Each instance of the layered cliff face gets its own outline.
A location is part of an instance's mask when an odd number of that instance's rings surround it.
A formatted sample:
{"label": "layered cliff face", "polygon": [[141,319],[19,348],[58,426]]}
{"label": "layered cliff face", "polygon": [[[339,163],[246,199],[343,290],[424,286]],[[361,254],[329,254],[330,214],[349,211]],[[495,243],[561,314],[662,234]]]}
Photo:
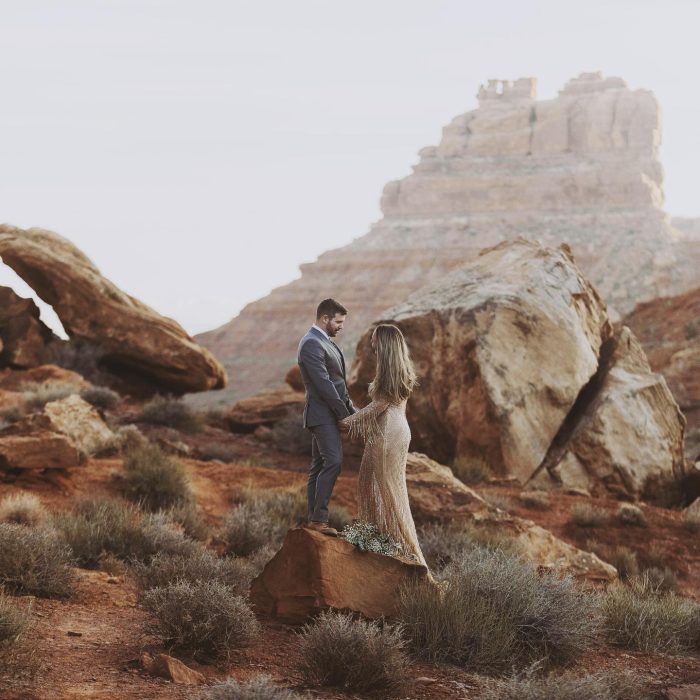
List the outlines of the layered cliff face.
{"label": "layered cliff face", "polygon": [[700,249],[687,241],[689,234],[677,230],[663,211],[662,170],[656,154],[661,137],[659,104],[648,90],[630,90],[620,78],[604,78],[599,74],[584,74],[568,83],[554,100],[536,101],[535,80],[491,81],[478,92],[479,108],[455,118],[444,130],[439,146],[423,148],[410,176],[386,185],[381,201],[383,218],[364,236],[345,247],[324,254],[314,263],[301,267],[302,277],[249,305],[229,323],[196,338],[224,362],[232,379],[228,390],[200,397],[222,402],[280,384],[288,367],[295,362],[296,341],[310,323],[317,301],[330,295],[342,301],[351,311],[341,343],[349,357],[367,324],[384,310],[475,258],[482,248],[520,235],[550,245],[569,243],[580,267],[608,304],[613,318],[631,310],[640,301],[683,291],[693,285]]}

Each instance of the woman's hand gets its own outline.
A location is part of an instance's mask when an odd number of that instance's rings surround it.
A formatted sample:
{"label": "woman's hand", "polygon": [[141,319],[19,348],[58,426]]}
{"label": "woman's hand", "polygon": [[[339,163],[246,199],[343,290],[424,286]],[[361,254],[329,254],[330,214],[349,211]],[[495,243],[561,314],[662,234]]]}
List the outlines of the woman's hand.
{"label": "woman's hand", "polygon": [[337,424],[338,430],[342,433],[348,433],[350,429],[348,424],[342,420],[338,421],[337,420]]}

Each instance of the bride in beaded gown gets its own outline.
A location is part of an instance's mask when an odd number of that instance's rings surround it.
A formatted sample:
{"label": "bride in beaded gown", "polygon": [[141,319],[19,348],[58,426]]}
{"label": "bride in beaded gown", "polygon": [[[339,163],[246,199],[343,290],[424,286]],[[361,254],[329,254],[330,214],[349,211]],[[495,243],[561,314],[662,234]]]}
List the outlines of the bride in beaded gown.
{"label": "bride in beaded gown", "polygon": [[353,437],[360,436],[365,439],[365,446],[358,478],[358,515],[361,520],[375,525],[382,534],[386,534],[402,546],[404,555],[416,560],[427,567],[418,539],[410,508],[406,482],[406,463],[411,433],[406,417],[406,404],[417,380],[403,334],[398,327],[390,324],[380,324],[375,328],[370,342],[377,357],[376,376],[369,386],[369,394],[372,400],[369,405],[338,423],[339,429]]}

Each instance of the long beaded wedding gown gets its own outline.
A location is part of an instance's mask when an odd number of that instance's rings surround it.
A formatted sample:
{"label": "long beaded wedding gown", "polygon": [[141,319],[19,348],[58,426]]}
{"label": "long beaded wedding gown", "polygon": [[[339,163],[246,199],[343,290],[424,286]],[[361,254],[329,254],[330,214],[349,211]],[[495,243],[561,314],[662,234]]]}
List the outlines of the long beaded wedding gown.
{"label": "long beaded wedding gown", "polygon": [[420,547],[410,507],[406,482],[406,463],[411,433],[406,417],[406,399],[398,404],[390,404],[385,401],[377,400],[340,422],[348,426],[350,437],[361,436],[365,438],[365,446],[358,478],[358,515],[361,520],[375,525],[382,534],[386,534],[402,546],[404,555],[416,560],[428,568]]}

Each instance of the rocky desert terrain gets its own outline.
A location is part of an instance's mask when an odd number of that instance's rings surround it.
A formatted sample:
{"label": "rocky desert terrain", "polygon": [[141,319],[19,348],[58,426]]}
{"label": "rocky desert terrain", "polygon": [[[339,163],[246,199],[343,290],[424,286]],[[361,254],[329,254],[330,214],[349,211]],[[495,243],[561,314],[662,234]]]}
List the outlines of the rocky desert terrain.
{"label": "rocky desert terrain", "polygon": [[[334,492],[331,520],[346,536],[332,539],[303,528],[309,441],[299,422],[303,401],[299,373],[291,362],[278,376],[280,387],[213,410],[197,410],[181,398],[187,392],[223,389],[228,375],[221,363],[178,325],[113,286],[67,239],[43,230],[0,227],[0,255],[56,309],[71,339],[59,340],[42,324],[35,304],[6,288],[0,292],[0,698],[409,698],[413,699],[538,697],[691,699],[700,691],[700,470],[685,448],[686,425],[692,420],[696,313],[692,294],[641,306],[618,324],[570,247],[519,238],[498,243],[369,319],[360,335],[349,379],[354,399],[362,404],[372,370],[368,336],[373,322],[390,321],[402,327],[422,382],[408,405],[413,440],[406,470],[411,506],[432,576],[375,536],[357,537],[356,484],[361,445],[347,443],[343,471]],[[625,89],[615,82],[598,91]]]}

